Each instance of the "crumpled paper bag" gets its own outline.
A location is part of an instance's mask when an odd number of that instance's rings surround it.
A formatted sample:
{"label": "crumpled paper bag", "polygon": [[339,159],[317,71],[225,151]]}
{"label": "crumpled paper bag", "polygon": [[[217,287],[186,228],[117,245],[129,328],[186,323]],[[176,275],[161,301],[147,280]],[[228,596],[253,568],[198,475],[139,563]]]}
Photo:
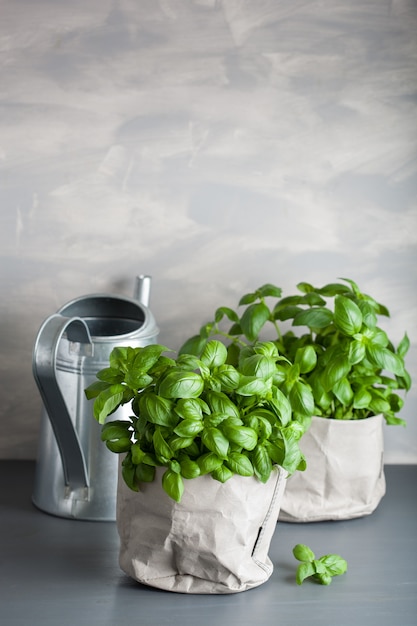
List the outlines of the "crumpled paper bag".
{"label": "crumpled paper bag", "polygon": [[161,477],[165,468],[157,468],[155,480],[151,483],[142,483],[140,492],[131,492],[119,475],[117,510],[117,525],[121,543],[119,560],[122,570],[131,577],[143,584],[174,592],[204,594],[227,594],[247,590],[266,582],[272,574],[273,566],[267,554],[277,522],[282,495],[285,487],[287,472],[276,466],[265,485],[255,478],[235,475],[223,484],[208,475],[185,481],[185,489],[180,504],[174,501],[162,490]]}
{"label": "crumpled paper bag", "polygon": [[383,461],[383,415],[378,415],[362,420],[341,420],[313,417],[310,429],[302,437],[300,445],[307,462],[307,469],[303,472],[297,472],[288,478],[278,520],[290,522],[308,522],[328,520],[344,520],[364,516],[373,513],[385,493],[385,479]]}

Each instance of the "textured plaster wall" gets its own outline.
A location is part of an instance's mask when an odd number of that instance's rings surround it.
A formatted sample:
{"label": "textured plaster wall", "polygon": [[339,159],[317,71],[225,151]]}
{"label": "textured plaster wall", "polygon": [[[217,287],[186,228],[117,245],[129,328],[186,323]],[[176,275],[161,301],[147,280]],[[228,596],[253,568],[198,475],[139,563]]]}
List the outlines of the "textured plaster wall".
{"label": "textured plaster wall", "polygon": [[[37,330],[44,319],[73,297],[99,291],[130,295],[138,272],[153,275],[151,307],[161,329],[160,340],[175,349],[221,305],[235,306],[241,294],[266,282],[277,283],[288,294],[301,279],[321,285],[346,275],[390,308],[392,318],[384,327],[397,343],[407,329],[412,341],[407,367],[417,382],[417,332],[416,261],[417,227],[416,185],[417,4],[412,0],[140,0],[0,0],[0,458],[35,458],[41,403],[31,373],[31,352]],[[408,396],[402,415],[408,422],[408,428],[386,428],[386,462],[417,462],[417,401],[415,388]]]}

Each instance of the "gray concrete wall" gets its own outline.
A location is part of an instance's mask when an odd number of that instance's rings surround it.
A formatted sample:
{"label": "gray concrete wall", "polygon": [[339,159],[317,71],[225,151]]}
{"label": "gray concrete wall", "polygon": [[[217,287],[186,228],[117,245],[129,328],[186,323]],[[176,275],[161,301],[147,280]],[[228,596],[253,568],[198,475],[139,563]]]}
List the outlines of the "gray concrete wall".
{"label": "gray concrete wall", "polygon": [[[291,0],[141,0],[0,0],[0,421],[0,458],[35,458],[41,404],[31,373],[31,350],[40,323],[69,299],[86,293],[105,291],[130,295],[136,273],[153,275],[152,308],[161,329],[160,340],[176,349],[220,304],[235,305],[241,294],[266,282],[278,283],[289,294],[301,280],[322,284],[347,276],[389,307],[392,318],[384,327],[396,343],[407,329],[412,341],[407,367],[417,381],[416,212],[416,127],[417,8],[414,0]],[[386,428],[386,462],[417,463],[417,397],[412,389],[402,413],[408,428]]]}

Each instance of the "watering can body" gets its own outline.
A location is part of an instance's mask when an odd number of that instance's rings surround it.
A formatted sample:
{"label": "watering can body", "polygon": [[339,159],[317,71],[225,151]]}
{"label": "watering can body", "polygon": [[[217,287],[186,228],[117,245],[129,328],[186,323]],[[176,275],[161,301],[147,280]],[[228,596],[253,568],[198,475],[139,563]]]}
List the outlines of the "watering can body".
{"label": "watering can body", "polygon": [[[101,440],[101,427],[93,417],[93,402],[87,400],[84,390],[95,381],[97,372],[108,366],[110,353],[116,347],[123,346],[140,347],[155,343],[159,332],[148,306],[150,277],[142,276],[137,279],[136,298],[127,298],[105,294],[95,294],[80,297],[66,304],[55,314],[46,319],[38,332],[33,353],[33,373],[43,401],[35,481],[32,501],[38,508],[48,513],[62,517],[95,521],[114,521],[116,517],[116,503],[118,468],[118,456],[108,450]],[[118,409],[109,419],[127,419],[131,412],[130,405]]]}

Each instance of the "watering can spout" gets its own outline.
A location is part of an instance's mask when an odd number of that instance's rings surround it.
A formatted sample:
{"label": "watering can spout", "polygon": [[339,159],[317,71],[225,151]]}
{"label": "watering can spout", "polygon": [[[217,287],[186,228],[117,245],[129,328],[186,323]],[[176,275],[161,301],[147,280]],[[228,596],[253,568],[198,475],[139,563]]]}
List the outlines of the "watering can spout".
{"label": "watering can spout", "polygon": [[151,280],[151,276],[147,275],[140,275],[136,277],[136,282],[134,292],[134,298],[140,303],[144,306],[149,307],[150,298]]}

